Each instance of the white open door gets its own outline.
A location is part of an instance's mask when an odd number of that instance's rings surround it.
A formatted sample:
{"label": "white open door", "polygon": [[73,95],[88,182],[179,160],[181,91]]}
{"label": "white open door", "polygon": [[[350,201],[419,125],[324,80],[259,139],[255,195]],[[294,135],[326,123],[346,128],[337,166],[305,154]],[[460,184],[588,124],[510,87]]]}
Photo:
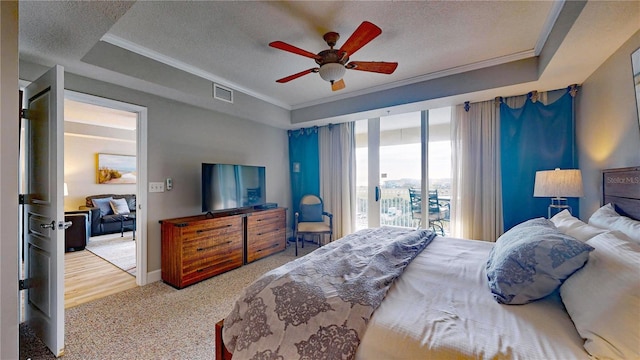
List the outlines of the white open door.
{"label": "white open door", "polygon": [[63,174],[63,117],[64,95],[64,69],[57,65],[41,77],[29,85],[25,90],[25,106],[27,110],[25,118],[26,188],[24,199],[25,213],[23,221],[25,260],[26,295],[25,316],[27,323],[56,356],[62,356],[64,351],[64,247]]}

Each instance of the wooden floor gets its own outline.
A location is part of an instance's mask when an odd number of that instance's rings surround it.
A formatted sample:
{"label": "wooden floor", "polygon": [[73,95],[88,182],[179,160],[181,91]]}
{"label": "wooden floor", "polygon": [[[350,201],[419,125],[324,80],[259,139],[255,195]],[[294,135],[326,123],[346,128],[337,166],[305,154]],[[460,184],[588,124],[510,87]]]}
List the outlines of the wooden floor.
{"label": "wooden floor", "polygon": [[135,277],[129,274],[101,258],[86,250],[71,252],[65,254],[65,308],[69,308],[105,297],[137,286]]}

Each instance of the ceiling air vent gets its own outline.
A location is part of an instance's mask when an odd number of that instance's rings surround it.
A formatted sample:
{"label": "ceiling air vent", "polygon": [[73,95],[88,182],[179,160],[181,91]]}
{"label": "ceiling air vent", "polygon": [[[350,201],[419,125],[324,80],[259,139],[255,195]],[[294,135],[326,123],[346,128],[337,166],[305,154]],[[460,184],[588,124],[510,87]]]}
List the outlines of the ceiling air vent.
{"label": "ceiling air vent", "polygon": [[231,103],[233,103],[233,90],[214,83],[213,86],[213,97],[216,99]]}

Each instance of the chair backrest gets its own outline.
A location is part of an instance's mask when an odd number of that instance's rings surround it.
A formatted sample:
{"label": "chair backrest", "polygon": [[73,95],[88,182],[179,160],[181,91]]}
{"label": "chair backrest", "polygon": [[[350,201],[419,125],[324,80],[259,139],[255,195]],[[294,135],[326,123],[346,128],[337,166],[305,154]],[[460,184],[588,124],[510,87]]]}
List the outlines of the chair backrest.
{"label": "chair backrest", "polygon": [[305,195],[300,199],[299,210],[299,222],[320,222],[324,221],[323,216],[323,202],[321,198],[315,195]]}
{"label": "chair backrest", "polygon": [[410,204],[411,211],[412,213],[412,217],[416,219],[420,219],[421,217],[420,215],[422,210],[421,205],[421,191],[418,189],[409,188]]}
{"label": "chair backrest", "polygon": [[440,206],[438,196],[438,191],[436,190],[429,190],[429,206],[428,206],[430,215],[436,213],[440,213]]}

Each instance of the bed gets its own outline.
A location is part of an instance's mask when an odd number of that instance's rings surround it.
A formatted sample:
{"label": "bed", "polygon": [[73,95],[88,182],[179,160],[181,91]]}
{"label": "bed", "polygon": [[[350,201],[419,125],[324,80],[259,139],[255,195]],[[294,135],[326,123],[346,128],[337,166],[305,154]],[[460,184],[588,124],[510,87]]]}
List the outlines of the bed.
{"label": "bed", "polygon": [[[305,353],[306,358],[405,359],[547,359],[640,358],[640,185],[640,167],[603,170],[603,206],[585,223],[565,212],[557,215],[550,221],[543,219],[532,219],[519,230],[507,233],[495,243],[436,236],[419,243],[412,242],[406,247],[418,249],[409,261],[401,259],[396,265],[404,268],[397,276],[393,276],[383,300],[377,304],[371,313],[361,313],[356,303],[345,307],[366,325],[361,332],[339,332],[355,320],[336,320],[332,326],[322,323],[326,316],[302,319],[295,324],[273,325],[263,338],[276,338],[276,342],[262,351],[261,345],[249,342],[234,358],[262,358],[285,359],[294,358],[289,351],[299,350],[316,339],[315,351]],[[514,268],[493,266],[514,261],[510,246],[518,241],[530,244],[530,239],[522,240],[518,236],[539,232],[549,238],[549,228],[555,229],[553,234],[561,242],[553,244],[552,252],[557,253],[559,243],[563,262],[552,271],[559,269],[565,272],[552,279],[536,280],[534,288],[542,283],[547,295],[528,285],[524,288],[516,282],[505,281],[501,276],[513,276]],[[282,286],[270,289],[261,284],[258,290],[247,289],[251,296],[239,299],[231,315],[216,325],[216,359],[230,359],[234,350],[238,349],[239,327],[255,335],[258,316],[242,309],[259,291],[276,294]],[[323,329],[328,338],[304,334],[297,327],[301,325]],[[345,339],[351,335],[360,341],[352,353]],[[288,351],[285,340],[294,338]],[[329,347],[341,350],[322,354]],[[302,258],[296,261],[303,263],[309,259]],[[297,318],[301,314],[287,314]]]}

